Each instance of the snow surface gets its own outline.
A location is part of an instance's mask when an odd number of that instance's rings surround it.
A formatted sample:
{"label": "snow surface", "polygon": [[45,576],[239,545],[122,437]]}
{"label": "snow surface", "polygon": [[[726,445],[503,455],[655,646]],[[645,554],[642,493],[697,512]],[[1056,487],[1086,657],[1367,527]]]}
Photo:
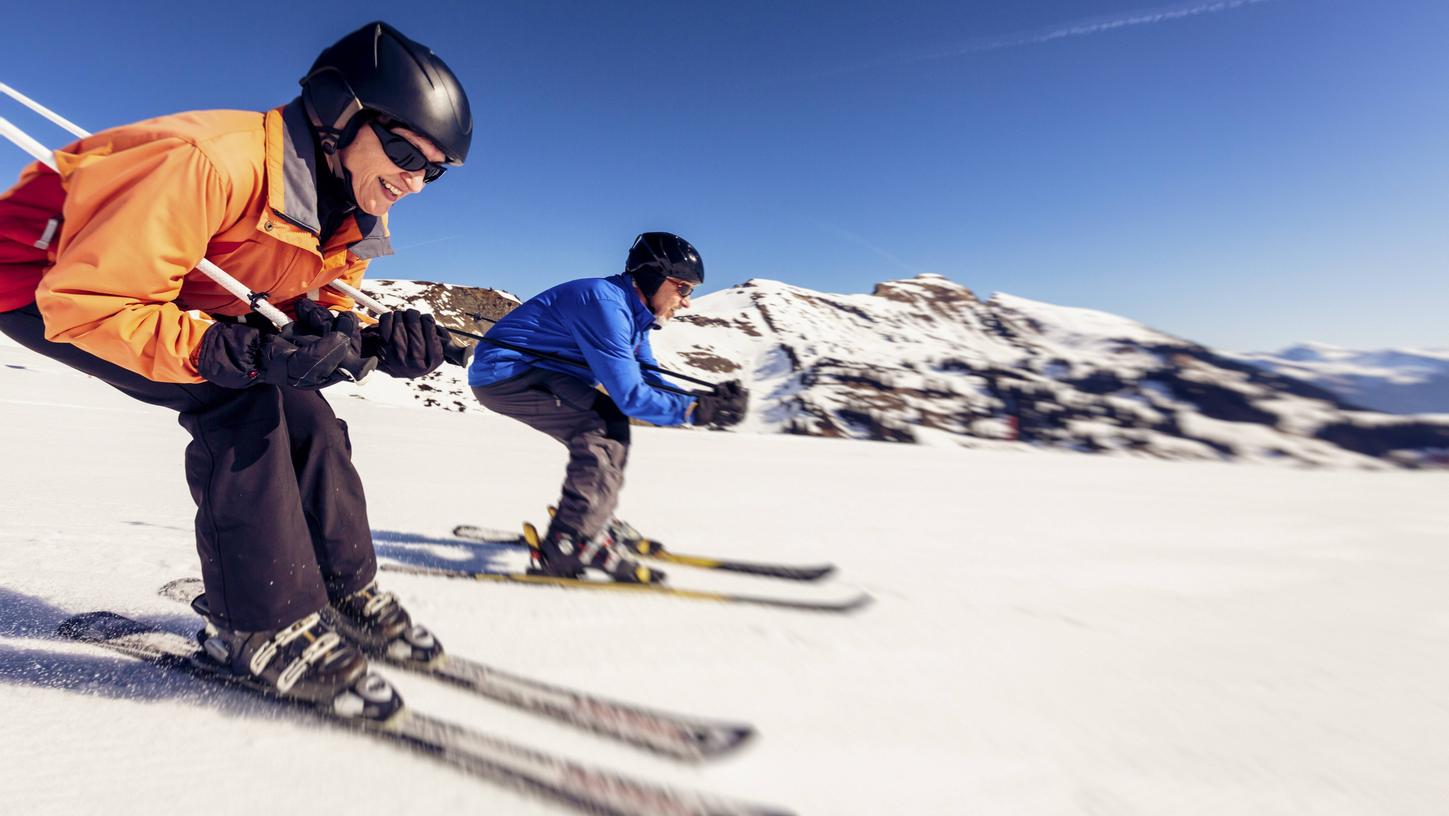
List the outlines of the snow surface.
{"label": "snow surface", "polygon": [[[988,450],[638,427],[622,515],[679,550],[796,562],[835,561],[841,577],[821,588],[674,572],[681,583],[811,595],[866,588],[878,603],[852,617],[386,575],[384,581],[459,654],[529,675],[672,709],[755,722],[761,735],[744,753],[702,766],[684,766],[405,674],[390,673],[411,704],[523,742],[672,784],[787,806],[803,814],[1273,814],[1439,816],[1449,800],[1449,598],[1443,590],[1449,571],[1449,476],[1432,472],[1316,470],[1085,456],[1007,447]],[[196,624],[185,609],[155,595],[165,580],[195,573],[190,500],[180,471],[185,436],[172,417],[8,343],[0,343],[0,497],[0,812],[21,814],[554,813],[563,811],[337,729],[322,729],[243,694],[207,687],[49,635],[68,614],[106,607],[186,633]],[[458,522],[510,528],[554,499],[565,455],[555,443],[497,415],[427,410],[408,403],[385,380],[333,401],[350,426],[381,555],[399,560],[483,558],[447,533]]]}
{"label": "snow surface", "polygon": [[1149,329],[1139,322],[1110,313],[1085,308],[1062,306],[1028,299],[1004,293],[994,293],[990,299],[991,303],[1039,322],[1052,338],[1069,347],[1081,345],[1082,341],[1097,343],[1113,340],[1127,340],[1144,344],[1182,342],[1177,338]]}

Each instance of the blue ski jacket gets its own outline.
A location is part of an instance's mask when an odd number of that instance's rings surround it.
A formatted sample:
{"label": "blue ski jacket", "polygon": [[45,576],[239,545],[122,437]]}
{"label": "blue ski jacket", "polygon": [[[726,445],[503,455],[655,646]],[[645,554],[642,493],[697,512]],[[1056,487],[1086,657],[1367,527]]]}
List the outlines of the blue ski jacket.
{"label": "blue ski jacket", "polygon": [[586,363],[587,368],[576,367],[480,341],[468,372],[469,387],[487,386],[525,373],[532,368],[543,368],[573,376],[592,385],[601,384],[625,415],[659,425],[682,425],[694,398],[662,391],[649,384],[666,382],[656,373],[641,369],[640,363],[656,365],[647,333],[655,327],[655,316],[638,296],[632,277],[622,274],[606,278],[581,279],[563,283],[533,297],[502,318],[485,334],[488,338]]}

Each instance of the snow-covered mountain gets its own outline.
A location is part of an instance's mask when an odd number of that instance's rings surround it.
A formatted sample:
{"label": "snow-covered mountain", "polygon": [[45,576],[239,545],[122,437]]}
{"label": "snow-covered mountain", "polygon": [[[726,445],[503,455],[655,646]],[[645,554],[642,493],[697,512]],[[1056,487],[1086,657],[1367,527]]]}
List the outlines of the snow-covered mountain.
{"label": "snow-covered mountain", "polygon": [[1241,359],[1263,368],[1321,386],[1350,402],[1373,410],[1399,414],[1422,413],[1449,413],[1449,349],[1390,349],[1370,351],[1354,350],[1320,343],[1307,343],[1293,346],[1275,353],[1252,353],[1239,355]]}
{"label": "snow-covered mountain", "polygon": [[[1160,457],[1375,467],[1390,462],[1413,465],[1437,461],[1449,447],[1449,416],[1392,416],[1359,409],[1322,386],[1274,372],[1118,316],[998,294],[983,302],[964,285],[930,274],[879,284],[871,294],[828,294],[759,278],[703,297],[653,337],[656,352],[663,366],[707,380],[742,379],[752,390],[752,411],[741,430],[935,444],[994,446],[1016,441],[1093,452],[1135,453]],[[486,330],[454,304],[468,288],[381,280],[370,288],[389,304],[409,302],[436,312],[444,324]],[[447,368],[415,384],[382,386],[382,393],[400,393],[453,410],[478,410],[457,368]],[[472,296],[504,312],[512,297],[484,290]]]}
{"label": "snow-covered mountain", "polygon": [[1425,449],[1449,448],[1449,417],[1392,417],[1356,409],[1324,388],[1252,366],[1191,342],[1108,313],[1050,305],[1000,293],[982,302],[968,288],[935,274],[881,284],[869,295],[825,294],[762,279],[700,299],[695,309],[656,336],[661,361],[687,372],[740,377],[753,387],[753,427],[787,432],[909,441],[970,441],[982,438],[1008,438],[1091,451],[1135,451],[1164,457],[1294,461],[1317,464],[1364,464],[1389,458],[1419,462]]}

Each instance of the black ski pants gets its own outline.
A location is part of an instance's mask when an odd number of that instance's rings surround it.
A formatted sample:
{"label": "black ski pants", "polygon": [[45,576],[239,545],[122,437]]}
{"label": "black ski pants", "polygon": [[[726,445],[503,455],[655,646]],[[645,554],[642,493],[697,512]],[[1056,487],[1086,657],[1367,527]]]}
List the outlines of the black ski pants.
{"label": "black ski pants", "polygon": [[44,340],[43,321],[34,303],[18,310],[0,313],[0,331],[32,350],[99,379],[137,400],[174,410],[192,439],[185,452],[185,476],[198,509],[195,521],[196,540],[209,607],[218,622],[235,630],[254,631],[277,629],[323,608],[330,597],[338,598],[367,586],[375,577],[376,565],[361,481],[352,463],[348,430],[319,392],[262,385],[230,390],[209,383],[185,384],[155,382],[71,345]]}
{"label": "black ski pants", "polygon": [[624,480],[630,442],[630,421],[608,395],[573,376],[537,368],[499,383],[472,388],[475,397],[488,409],[518,420],[553,437],[566,446],[570,454],[554,524],[586,538],[594,536],[612,519]]}

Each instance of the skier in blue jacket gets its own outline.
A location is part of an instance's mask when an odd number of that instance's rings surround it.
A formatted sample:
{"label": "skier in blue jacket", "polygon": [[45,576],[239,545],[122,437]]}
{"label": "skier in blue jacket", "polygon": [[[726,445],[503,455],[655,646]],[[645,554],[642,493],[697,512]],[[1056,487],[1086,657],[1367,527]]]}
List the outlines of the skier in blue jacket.
{"label": "skier in blue jacket", "polygon": [[[630,416],[658,425],[694,424],[721,427],[737,424],[746,414],[749,392],[736,380],[715,386],[713,391],[684,395],[661,389],[668,384],[644,366],[656,366],[648,335],[689,304],[692,290],[704,281],[704,267],[697,250],[683,238],[666,232],[642,233],[630,249],[623,275],[569,281],[539,294],[505,316],[488,333],[479,347],[469,370],[469,387],[484,406],[545,432],[568,447],[570,456],[558,509],[533,560],[536,573],[576,578],[592,567],[621,582],[660,582],[664,576],[627,557],[619,541],[622,524],[613,521],[630,443]],[[541,352],[580,363],[573,365],[518,350]]]}

